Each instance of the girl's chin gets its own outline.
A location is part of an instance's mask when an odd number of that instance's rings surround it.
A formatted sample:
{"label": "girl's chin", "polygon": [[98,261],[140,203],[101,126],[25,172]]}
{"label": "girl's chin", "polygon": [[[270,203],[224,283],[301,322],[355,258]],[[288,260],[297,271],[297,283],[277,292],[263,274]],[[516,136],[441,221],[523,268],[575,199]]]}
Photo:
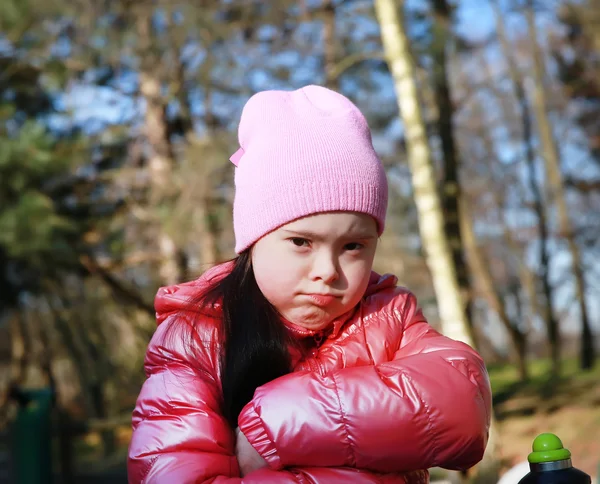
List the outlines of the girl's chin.
{"label": "girl's chin", "polygon": [[328,326],[332,323],[328,322],[326,323],[294,323],[298,326],[304,329],[311,331],[316,331],[316,332],[324,330],[328,328]]}
{"label": "girl's chin", "polygon": [[289,319],[288,320],[297,326],[312,331],[320,331],[325,329],[332,323],[335,318],[328,314],[325,314],[321,311],[320,314],[308,314],[298,315]]}

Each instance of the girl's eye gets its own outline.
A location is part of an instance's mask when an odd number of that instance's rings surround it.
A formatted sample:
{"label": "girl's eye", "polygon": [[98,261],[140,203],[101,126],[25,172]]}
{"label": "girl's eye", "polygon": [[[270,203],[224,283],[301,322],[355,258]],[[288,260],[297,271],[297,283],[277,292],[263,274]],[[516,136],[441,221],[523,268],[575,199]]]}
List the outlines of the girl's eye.
{"label": "girl's eye", "polygon": [[359,243],[354,242],[352,243],[346,244],[344,247],[345,250],[350,251],[355,251],[360,249],[363,248],[363,245]]}
{"label": "girl's eye", "polygon": [[309,245],[309,241],[307,239],[296,237],[292,238],[290,240],[295,246],[300,247],[306,247]]}

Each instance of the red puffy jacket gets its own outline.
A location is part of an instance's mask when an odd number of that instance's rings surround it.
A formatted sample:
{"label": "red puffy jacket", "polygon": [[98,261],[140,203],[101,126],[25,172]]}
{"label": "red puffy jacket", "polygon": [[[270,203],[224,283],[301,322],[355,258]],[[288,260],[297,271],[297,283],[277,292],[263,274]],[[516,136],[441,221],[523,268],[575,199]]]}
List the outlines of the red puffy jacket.
{"label": "red puffy jacket", "polygon": [[439,466],[451,469],[469,468],[481,459],[487,442],[491,408],[491,393],[486,369],[480,356],[467,345],[442,336],[426,322],[412,293],[396,285],[396,277],[373,274],[365,297],[352,312],[334,322],[331,332],[320,346],[310,332],[291,328],[314,349],[307,355],[295,359],[294,372],[259,387],[239,417],[239,427],[269,466],[241,478],[236,458],[234,433],[220,412],[221,391],[219,361],[220,346],[219,313],[201,317],[193,347],[194,362],[181,329],[198,316],[187,302],[205,288],[210,278],[224,275],[228,266],[218,266],[196,281],[160,289],[155,302],[159,325],[149,345],[145,361],[146,378],[133,413],[133,433],[129,450],[128,471],[130,484],[245,483],[428,483],[428,468]]}

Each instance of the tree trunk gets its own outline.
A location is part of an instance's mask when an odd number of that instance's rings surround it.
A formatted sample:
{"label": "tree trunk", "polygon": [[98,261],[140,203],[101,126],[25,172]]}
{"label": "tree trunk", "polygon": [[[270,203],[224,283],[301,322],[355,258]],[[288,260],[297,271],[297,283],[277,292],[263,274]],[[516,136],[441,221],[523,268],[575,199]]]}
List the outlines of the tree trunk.
{"label": "tree trunk", "polygon": [[[527,330],[522,331],[519,331],[519,335],[522,336],[522,340],[517,344],[518,360],[518,368],[520,379],[523,383],[529,379],[529,373],[527,363]],[[509,294],[514,298],[515,308],[515,322],[522,321],[524,320],[524,315],[521,295],[520,278],[516,284],[509,285]]]}
{"label": "tree trunk", "polygon": [[513,352],[518,365],[521,380],[528,380],[528,374],[525,355],[526,353],[526,335],[510,320],[501,296],[496,289],[491,272],[479,247],[474,232],[472,222],[472,217],[467,204],[463,198],[460,205],[461,227],[462,236],[468,255],[470,266],[478,286],[486,299],[488,305],[498,316],[508,333],[513,344]]}
{"label": "tree trunk", "polygon": [[20,385],[25,379],[28,367],[31,363],[32,345],[31,336],[27,330],[25,321],[20,312],[15,309],[10,312],[8,316],[10,337],[11,341],[11,352],[8,373],[5,377],[8,381],[2,381],[3,387],[5,387],[0,404],[0,428],[2,428],[7,424],[11,402],[10,394],[14,386]]}
{"label": "tree trunk", "polygon": [[[95,381],[91,384],[89,389],[95,418],[105,420],[111,417],[111,409],[115,404],[109,400],[110,379],[114,378],[118,369],[112,364],[108,350],[110,346],[105,334],[106,328],[99,324],[91,314],[85,324],[77,325],[80,339],[84,346],[86,355],[89,355],[94,367]],[[104,458],[113,455],[117,447],[115,432],[108,428],[100,433],[103,446]],[[85,298],[86,294],[81,285],[81,298]]]}
{"label": "tree trunk", "polygon": [[[200,217],[203,222],[201,242],[202,259],[202,263],[208,265],[213,265],[219,261],[221,256],[219,245],[219,238],[218,227],[213,209],[213,185],[214,181],[213,170],[213,165],[203,167],[206,174],[202,183],[202,198],[199,204]],[[208,52],[203,69],[203,81],[205,93],[205,97],[204,101],[206,117],[205,122],[207,126],[209,134],[216,139],[216,123],[212,122],[213,118],[213,102],[211,76],[214,63],[214,56]]]}
{"label": "tree trunk", "polygon": [[31,362],[32,346],[32,341],[25,321],[20,311],[16,310],[10,317],[11,350],[11,380],[15,382],[23,382],[26,376],[28,366]]}
{"label": "tree trunk", "polygon": [[210,189],[207,185],[204,189],[207,195],[203,196],[197,207],[198,216],[203,222],[203,229],[200,243],[201,247],[201,263],[204,266],[211,266],[219,262],[220,257],[220,253],[218,245],[216,225],[214,219],[214,214],[212,214],[212,205],[209,191]]}
{"label": "tree trunk", "polygon": [[[543,313],[539,305],[537,289],[538,283],[537,277],[524,261],[525,255],[523,250],[513,236],[506,222],[504,213],[501,214],[502,226],[502,234],[504,242],[517,261],[520,285],[525,295],[529,308],[529,323],[526,330],[522,330],[524,335],[530,332],[532,326],[532,322],[535,317]],[[498,209],[503,212],[504,203],[497,202]],[[524,313],[521,309],[520,313],[523,318]]]}
{"label": "tree trunk", "polygon": [[325,0],[323,7],[324,12],[323,25],[323,50],[325,77],[325,86],[336,91],[339,87],[338,82],[338,77],[335,72],[337,63],[336,34],[336,14],[334,0]]}
{"label": "tree trunk", "polygon": [[[77,340],[70,327],[67,320],[63,316],[60,309],[55,307],[48,297],[45,302],[54,317],[53,322],[62,342],[66,348],[68,356],[73,364],[77,374],[86,412],[89,415],[94,415],[93,410],[93,406],[89,390],[89,384],[91,379],[89,370],[85,362],[85,351]],[[59,404],[57,414],[59,463],[65,484],[70,484],[74,482],[74,448],[73,437],[70,431],[71,417],[68,411]]]}
{"label": "tree trunk", "polygon": [[[526,328],[518,332],[517,338],[523,338],[523,341],[518,343],[515,348],[519,356],[518,363],[520,376],[523,381],[528,379],[528,370],[526,365],[527,337],[531,330],[533,318],[543,313],[539,309],[536,276],[523,260],[525,256],[522,249],[515,240],[503,219],[503,239],[510,251],[517,260],[520,285],[526,296],[530,311],[529,318],[529,323]],[[515,296],[516,300],[520,305],[519,291],[516,291]],[[520,319],[524,317],[524,313],[519,305],[519,311]],[[498,204],[499,209],[503,210],[504,204]]]}
{"label": "tree trunk", "polygon": [[48,382],[55,399],[56,430],[57,438],[58,463],[60,471],[62,484],[74,484],[74,444],[72,435],[70,431],[70,420],[68,411],[63,406],[63,402],[60,397],[58,383],[53,367],[53,363],[56,358],[56,352],[52,344],[52,339],[50,335],[52,330],[52,325],[42,317],[38,307],[38,311],[36,320],[38,324],[39,334],[42,344],[42,351],[40,355],[40,365],[47,377]]}
{"label": "tree trunk", "polygon": [[522,133],[525,150],[525,159],[527,166],[529,188],[534,198],[533,203],[538,221],[540,280],[545,300],[541,313],[548,333],[552,365],[552,372],[554,376],[560,375],[560,337],[558,323],[554,310],[552,289],[549,278],[549,266],[550,258],[548,246],[548,226],[544,208],[542,194],[536,178],[534,143],[533,139],[532,118],[525,90],[523,77],[511,53],[512,50],[506,34],[502,17],[502,13],[496,1],[492,2],[495,13],[498,37],[506,60],[508,65],[514,91],[521,110]]}
{"label": "tree trunk", "polygon": [[415,68],[403,23],[403,15],[404,1],[396,2],[392,0],[375,0],[375,6],[386,57],[392,73],[400,111],[404,125],[408,156],[408,161],[411,171],[415,199],[419,220],[419,229],[426,255],[426,260],[431,272],[438,304],[443,333],[449,337],[473,345],[451,249],[445,233],[444,216],[436,184],[436,177],[423,119],[415,81]]}
{"label": "tree trunk", "polygon": [[441,198],[444,221],[445,233],[451,250],[467,318],[469,331],[474,342],[473,325],[471,311],[472,294],[468,269],[465,259],[461,230],[460,199],[462,191],[460,180],[459,165],[460,161],[454,135],[453,120],[454,112],[447,70],[447,47],[452,38],[451,26],[452,22],[450,8],[446,0],[432,0],[434,16],[432,53],[433,63],[433,78],[435,98],[437,109],[437,130],[441,143],[444,163]]}
{"label": "tree trunk", "polygon": [[[473,341],[469,329],[468,321],[450,245],[446,236],[442,205],[437,188],[434,167],[420,105],[416,80],[415,66],[404,25],[404,0],[375,0],[375,9],[380,28],[385,55],[392,75],[399,107],[403,122],[407,147],[407,152],[419,222],[419,229],[426,256],[427,263],[431,273],[443,332],[446,336],[472,345]],[[493,418],[488,445],[480,470],[493,473],[497,468],[496,458],[498,442],[495,422]]]}
{"label": "tree trunk", "polygon": [[51,310],[54,317],[53,322],[68,355],[75,369],[82,394],[85,409],[87,414],[93,416],[94,414],[93,406],[89,390],[89,386],[94,378],[91,374],[86,361],[85,349],[81,345],[65,317],[61,314],[61,310],[57,308],[47,299],[47,305]]}
{"label": "tree trunk", "polygon": [[[161,81],[156,73],[156,60],[152,53],[152,8],[139,9],[137,23],[137,32],[141,53],[141,66],[139,74],[139,88],[145,102],[144,134],[147,141],[149,150],[148,165],[150,177],[150,199],[152,210],[158,210],[159,206],[168,198],[169,189],[172,185],[172,176],[175,163],[175,158],[168,130],[166,115],[166,106],[161,91]],[[172,237],[164,231],[158,219],[159,228],[157,238],[158,247],[161,257],[159,272],[162,283],[168,285],[182,281],[177,247]]]}
{"label": "tree trunk", "polygon": [[575,281],[575,293],[580,312],[582,329],[581,334],[581,358],[580,365],[582,369],[591,369],[595,362],[595,349],[586,302],[586,286],[580,251],[576,242],[567,204],[561,170],[559,150],[556,145],[548,113],[548,105],[546,96],[543,54],[539,46],[532,2],[530,0],[526,13],[534,64],[533,74],[534,78],[534,89],[533,104],[535,111],[545,166],[549,195],[549,202],[555,204],[557,210],[560,236],[564,237],[567,241],[571,257],[572,268]]}
{"label": "tree trunk", "polygon": [[[536,276],[526,263],[523,251],[513,236],[506,222],[505,198],[503,188],[493,186],[490,179],[490,192],[495,205],[499,212],[499,218],[502,224],[502,237],[518,267],[520,286],[524,291],[529,307],[529,316],[531,322],[536,315],[542,314],[538,303],[537,284]],[[477,133],[484,148],[484,155],[491,174],[493,170],[493,165],[496,161],[494,143],[488,130],[481,126]],[[531,327],[531,323],[527,327],[519,332],[524,341],[518,343],[514,350],[519,356],[518,362],[521,379],[526,379],[528,374],[526,363],[526,351],[527,335]],[[474,115],[476,119],[483,117],[484,106],[477,102],[474,107],[475,111]],[[520,309],[517,321],[522,320],[524,312]],[[515,288],[515,298],[520,301],[518,288]],[[484,269],[488,269],[484,262]],[[513,344],[517,343],[514,339]]]}
{"label": "tree trunk", "polygon": [[[93,328],[93,323],[88,325],[84,324],[74,327],[69,316],[61,314],[61,309],[54,307],[49,300],[48,305],[53,313],[56,328],[71,360],[76,370],[86,409],[87,418],[106,419],[110,416],[106,399],[106,388],[109,378],[114,375],[115,369],[106,355],[102,354],[102,348],[108,347],[100,328]],[[114,432],[107,430],[101,433],[101,436],[105,458],[113,454],[116,449],[116,438]],[[65,425],[69,425],[69,418],[66,412],[58,412]],[[69,305],[68,296],[60,297],[64,305]]]}
{"label": "tree trunk", "polygon": [[[188,166],[187,170],[193,170],[191,182],[184,181],[183,194],[179,201],[183,209],[189,210],[191,205],[194,219],[199,222],[199,230],[192,236],[199,246],[199,262],[203,269],[211,267],[221,259],[221,251],[219,245],[220,231],[219,214],[216,210],[215,203],[215,196],[213,186],[219,184],[216,165],[222,161],[224,155],[219,143],[219,134],[211,131],[204,137],[200,138],[190,137],[190,142],[186,148],[184,157]],[[201,160],[200,162],[191,160]]]}

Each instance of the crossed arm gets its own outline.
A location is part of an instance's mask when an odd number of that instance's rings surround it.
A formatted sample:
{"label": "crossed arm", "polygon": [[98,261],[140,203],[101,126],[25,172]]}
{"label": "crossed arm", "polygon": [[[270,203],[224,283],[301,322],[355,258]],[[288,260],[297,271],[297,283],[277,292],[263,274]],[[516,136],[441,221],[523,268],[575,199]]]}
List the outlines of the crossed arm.
{"label": "crossed arm", "polygon": [[234,434],[219,411],[220,385],[216,375],[218,348],[200,347],[201,362],[206,371],[200,372],[192,366],[181,348],[166,347],[161,343],[161,324],[150,345],[145,364],[148,377],[142,388],[133,417],[133,434],[129,451],[128,471],[130,484],[195,483],[280,483],[352,481],[357,470],[361,470],[360,482],[381,482],[381,473],[398,473],[438,466],[454,469],[468,468],[480,460],[486,445],[490,418],[491,396],[486,370],[480,357],[470,347],[444,337],[431,328],[414,306],[402,317],[402,344],[391,361],[374,366],[337,369],[323,375],[312,372],[292,373],[258,388],[253,399],[240,414],[239,425],[249,441],[270,466],[241,478],[235,454]]}
{"label": "crossed arm", "polygon": [[440,335],[425,320],[415,304],[408,306],[401,346],[390,361],[379,365],[337,369],[324,375],[313,372],[292,373],[258,388],[253,399],[243,410],[239,419],[240,428],[273,470],[293,466],[347,466],[381,472],[402,472],[439,466],[451,469],[469,468],[481,459],[487,442],[491,408],[491,394],[487,373],[481,357],[468,346]]}

